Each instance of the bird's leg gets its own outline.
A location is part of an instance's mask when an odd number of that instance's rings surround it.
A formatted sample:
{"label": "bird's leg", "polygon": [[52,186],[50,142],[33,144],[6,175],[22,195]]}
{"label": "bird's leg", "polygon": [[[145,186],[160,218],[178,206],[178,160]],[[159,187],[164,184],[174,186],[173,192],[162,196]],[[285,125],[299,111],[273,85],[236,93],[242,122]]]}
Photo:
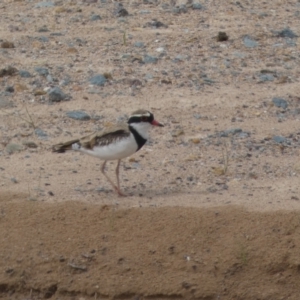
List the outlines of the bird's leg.
{"label": "bird's leg", "polygon": [[104,161],[104,162],[101,169],[102,174],[103,174],[113,187],[115,190],[119,190],[118,189],[113,182],[105,172],[105,168],[107,161]]}
{"label": "bird's leg", "polygon": [[117,185],[117,189],[118,187],[117,191],[120,197],[121,196],[126,196],[121,192],[120,188],[119,173],[119,168],[121,160],[119,158],[116,169]]}
{"label": "bird's leg", "polygon": [[120,190],[119,187],[116,186],[110,178],[105,172],[105,168],[107,161],[104,161],[103,165],[102,166],[101,171],[102,173],[113,187],[117,192],[119,196],[123,196],[123,195]]}

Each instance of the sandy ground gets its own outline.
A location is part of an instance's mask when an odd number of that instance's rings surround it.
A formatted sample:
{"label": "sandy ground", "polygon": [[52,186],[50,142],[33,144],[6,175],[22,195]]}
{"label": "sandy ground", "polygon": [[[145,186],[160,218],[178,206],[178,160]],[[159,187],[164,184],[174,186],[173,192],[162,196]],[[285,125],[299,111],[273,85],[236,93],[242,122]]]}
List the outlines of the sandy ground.
{"label": "sandy ground", "polygon": [[[0,246],[0,298],[11,299],[207,299],[299,299],[300,266],[299,253],[300,215],[299,177],[300,121],[299,49],[298,38],[279,33],[286,28],[298,35],[300,7],[297,1],[248,2],[204,1],[202,10],[194,9],[183,1],[121,1],[129,16],[117,16],[115,1],[77,1],[49,2],[8,0],[0,3],[0,75]],[[150,141],[135,155],[122,161],[121,172],[121,186],[128,197],[118,198],[100,172],[102,161],[74,152],[56,154],[51,152],[51,145],[86,135],[124,120],[135,110],[140,108],[149,109],[165,127],[152,129]],[[53,87],[58,87],[69,97],[67,101],[49,101],[49,93]],[[65,113],[74,110],[85,111],[91,118],[85,121],[71,119]],[[92,85],[88,80],[95,74],[105,74],[107,81],[103,86]],[[217,41],[219,31],[228,33],[228,41]],[[107,169],[114,179],[115,162],[110,162]],[[144,61],[147,54],[158,59],[154,64]],[[46,68],[49,75],[39,75],[36,67]],[[20,70],[27,70],[32,77],[21,77]],[[283,102],[277,107],[273,97],[281,98]],[[16,68],[15,74],[8,73],[8,66]]]}

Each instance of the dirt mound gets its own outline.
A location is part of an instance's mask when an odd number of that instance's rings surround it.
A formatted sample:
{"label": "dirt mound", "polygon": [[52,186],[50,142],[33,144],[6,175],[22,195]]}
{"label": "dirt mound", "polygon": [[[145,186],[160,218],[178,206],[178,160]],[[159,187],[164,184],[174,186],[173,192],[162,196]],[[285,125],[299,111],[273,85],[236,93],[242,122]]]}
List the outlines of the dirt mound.
{"label": "dirt mound", "polygon": [[1,198],[1,215],[0,222],[1,232],[0,291],[3,299],[24,299],[24,295],[30,295],[25,299],[101,299],[105,298],[126,299],[280,299],[299,299],[300,263],[298,250],[300,246],[300,219],[299,212],[279,212],[263,213],[251,212],[235,207],[222,207],[206,209],[174,207],[121,209],[111,206],[89,205],[78,202],[67,202],[56,204],[50,204],[28,201],[14,203]]}

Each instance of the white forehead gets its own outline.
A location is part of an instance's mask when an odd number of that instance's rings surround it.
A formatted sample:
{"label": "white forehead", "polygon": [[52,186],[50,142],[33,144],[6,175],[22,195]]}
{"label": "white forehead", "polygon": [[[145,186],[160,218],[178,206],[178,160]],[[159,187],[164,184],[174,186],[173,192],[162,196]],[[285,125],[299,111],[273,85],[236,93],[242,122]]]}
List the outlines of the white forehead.
{"label": "white forehead", "polygon": [[143,112],[145,113],[136,113],[131,116],[132,117],[141,117],[144,116],[149,117],[152,115],[148,112]]}

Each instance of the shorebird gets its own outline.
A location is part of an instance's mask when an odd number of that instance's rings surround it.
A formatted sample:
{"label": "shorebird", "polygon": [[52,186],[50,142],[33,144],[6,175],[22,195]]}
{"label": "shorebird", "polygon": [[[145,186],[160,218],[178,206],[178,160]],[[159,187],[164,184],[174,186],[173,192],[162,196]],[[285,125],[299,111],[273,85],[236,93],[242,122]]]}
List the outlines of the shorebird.
{"label": "shorebird", "polygon": [[[103,130],[81,138],[54,145],[53,148],[53,152],[59,153],[63,153],[69,150],[79,151],[86,154],[99,158],[104,161],[101,168],[101,171],[106,178],[120,196],[125,196],[120,188],[119,174],[119,170],[121,159],[130,156],[142,148],[146,142],[149,136],[149,129],[153,126],[158,126],[163,127],[164,125],[155,120],[153,114],[149,111],[141,109],[132,113],[127,122],[127,123]],[[116,186],[106,173],[105,170],[106,163],[110,160],[118,160],[116,170],[117,185]]]}

